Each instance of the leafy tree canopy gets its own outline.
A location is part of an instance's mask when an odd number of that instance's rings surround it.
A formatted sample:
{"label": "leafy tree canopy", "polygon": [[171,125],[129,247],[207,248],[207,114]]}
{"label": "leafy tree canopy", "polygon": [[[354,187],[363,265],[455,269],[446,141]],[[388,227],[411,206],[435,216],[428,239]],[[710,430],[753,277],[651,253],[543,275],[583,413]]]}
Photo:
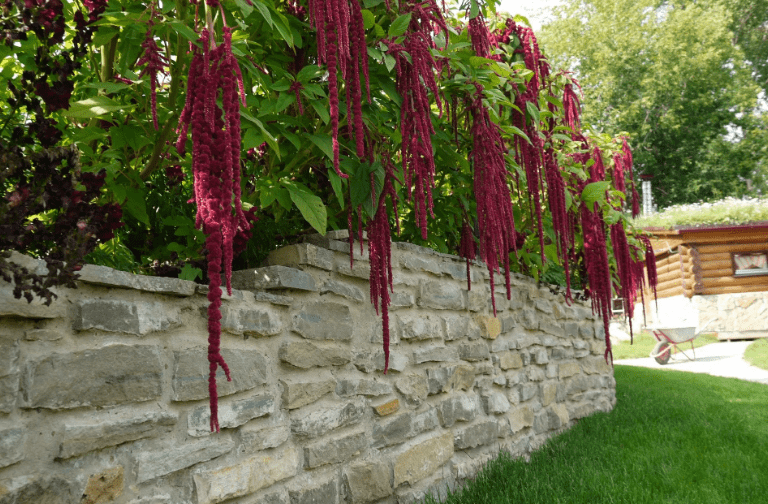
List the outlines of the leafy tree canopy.
{"label": "leafy tree canopy", "polygon": [[647,0],[571,0],[555,10],[556,19],[542,29],[542,43],[555,64],[569,67],[580,80],[584,93],[584,118],[598,128],[628,131],[633,141],[634,157],[638,174],[653,177],[655,200],[659,206],[713,199],[757,191],[762,183],[765,157],[766,121],[759,114],[758,95],[765,87],[766,56],[765,31],[768,12],[764,2],[735,0],[694,2]]}

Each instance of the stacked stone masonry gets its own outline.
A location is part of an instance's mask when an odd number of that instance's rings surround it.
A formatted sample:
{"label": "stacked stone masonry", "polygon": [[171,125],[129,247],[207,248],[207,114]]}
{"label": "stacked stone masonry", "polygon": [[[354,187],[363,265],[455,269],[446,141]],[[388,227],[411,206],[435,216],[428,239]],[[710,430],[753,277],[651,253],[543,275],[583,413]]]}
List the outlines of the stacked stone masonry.
{"label": "stacked stone masonry", "polygon": [[[413,503],[430,493],[440,497],[472,476],[502,449],[522,457],[587,414],[611,410],[616,400],[612,369],[605,363],[602,327],[584,303],[565,304],[561,295],[522,276],[513,276],[511,300],[500,289],[495,293],[499,316],[492,317],[487,271],[479,264],[472,265],[472,289],[468,292],[464,260],[407,244],[393,244],[394,289],[390,314],[392,348],[389,372],[383,375],[381,322],[369,300],[367,256],[356,257],[352,268],[343,234],[334,232],[272,252],[265,267],[233,273],[233,293],[222,302],[222,353],[232,371],[232,382],[218,376],[220,433],[210,434],[207,386],[205,287],[177,279],[141,277],[97,266],[84,266],[77,290],[61,289],[51,307],[12,298],[12,286],[0,283],[0,504],[56,503],[195,504]],[[39,268],[33,260],[15,254],[14,259]]]}

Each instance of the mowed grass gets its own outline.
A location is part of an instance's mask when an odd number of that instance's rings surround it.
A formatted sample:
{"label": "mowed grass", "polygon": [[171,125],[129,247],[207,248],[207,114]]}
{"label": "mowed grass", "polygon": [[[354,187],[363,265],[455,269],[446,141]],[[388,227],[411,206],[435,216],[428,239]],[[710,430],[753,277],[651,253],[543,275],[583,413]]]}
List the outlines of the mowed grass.
{"label": "mowed grass", "polygon": [[768,338],[763,338],[757,340],[748,346],[745,352],[744,359],[752,365],[768,371]]}
{"label": "mowed grass", "polygon": [[[730,503],[768,503],[768,385],[699,374],[621,366],[615,369],[618,402],[612,413],[598,413],[584,419],[531,455],[530,462],[505,456],[493,461],[470,483],[446,501],[450,504],[505,504],[696,503],[707,504]],[[429,496],[425,502],[435,504]]]}
{"label": "mowed grass", "polygon": [[[620,343],[612,346],[614,360],[649,357],[651,351],[658,342],[650,331],[645,330],[634,334],[634,339],[631,345],[629,341],[623,341]],[[698,336],[693,342],[695,349],[718,341],[716,333],[706,333]],[[684,343],[679,345],[682,350],[687,352],[690,351],[690,343]]]}

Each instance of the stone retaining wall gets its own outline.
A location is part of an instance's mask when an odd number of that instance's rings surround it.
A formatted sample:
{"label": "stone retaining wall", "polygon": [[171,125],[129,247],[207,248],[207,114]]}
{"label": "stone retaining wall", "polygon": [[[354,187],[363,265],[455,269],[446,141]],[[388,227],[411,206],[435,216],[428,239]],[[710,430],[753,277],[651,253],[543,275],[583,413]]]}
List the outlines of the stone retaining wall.
{"label": "stone retaining wall", "polygon": [[78,290],[62,289],[51,307],[14,300],[8,284],[0,284],[0,504],[53,503],[203,504],[216,503],[409,503],[458,485],[503,448],[520,457],[539,447],[546,439],[596,411],[609,411],[615,403],[615,380],[604,360],[603,332],[586,304],[564,305],[561,297],[523,277],[514,277],[511,301],[497,291],[498,319],[491,316],[487,274],[481,266],[472,266],[473,288],[467,291],[464,261],[407,244],[393,244],[394,292],[392,299],[390,372],[382,374],[381,323],[369,301],[366,256],[349,266],[348,246],[336,233],[273,252],[267,267],[233,273],[234,292],[223,301],[222,353],[232,371],[232,382],[218,376],[221,434],[208,431],[205,287],[181,280],[137,276],[97,266],[85,266]]}

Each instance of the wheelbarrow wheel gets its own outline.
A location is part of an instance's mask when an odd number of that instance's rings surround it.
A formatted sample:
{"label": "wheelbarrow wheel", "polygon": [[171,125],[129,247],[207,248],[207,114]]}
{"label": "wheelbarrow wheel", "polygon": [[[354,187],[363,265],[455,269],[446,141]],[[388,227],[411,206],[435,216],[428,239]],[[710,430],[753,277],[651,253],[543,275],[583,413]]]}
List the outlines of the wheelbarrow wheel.
{"label": "wheelbarrow wheel", "polygon": [[658,354],[655,358],[656,362],[660,364],[660,365],[664,365],[668,363],[670,359],[671,355],[671,351],[669,343],[663,343],[658,347],[657,354]]}

